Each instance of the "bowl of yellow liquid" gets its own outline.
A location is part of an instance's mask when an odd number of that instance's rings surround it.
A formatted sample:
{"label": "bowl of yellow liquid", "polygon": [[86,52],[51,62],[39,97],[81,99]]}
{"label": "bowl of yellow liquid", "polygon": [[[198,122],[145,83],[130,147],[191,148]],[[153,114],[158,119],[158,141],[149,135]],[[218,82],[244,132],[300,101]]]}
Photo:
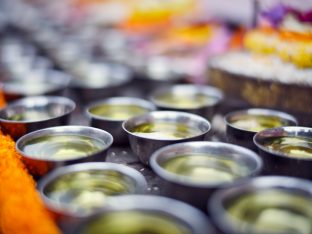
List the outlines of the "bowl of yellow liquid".
{"label": "bowl of yellow liquid", "polygon": [[141,115],[151,111],[155,111],[156,107],[152,103],[147,101],[143,99],[131,97],[112,97],[91,104],[87,108],[87,114],[89,117],[91,126],[97,128],[105,130],[112,134],[114,138],[114,144],[118,144],[120,145],[128,143],[128,138],[127,134],[123,131],[122,127],[122,123],[126,120],[131,118],[135,116]]}
{"label": "bowl of yellow liquid", "polygon": [[184,85],[175,85],[155,90],[151,95],[150,99],[159,109],[166,110],[183,111],[192,113],[200,115],[210,120],[211,120],[216,111],[217,106],[222,101],[223,97],[222,92],[218,89],[213,87],[201,85],[196,85],[190,84]]}
{"label": "bowl of yellow liquid", "polygon": [[130,146],[132,150],[139,158],[142,163],[147,164],[149,163],[149,159],[153,152],[162,147],[170,144],[189,141],[200,140],[204,140],[211,127],[209,121],[202,117],[197,115],[184,112],[172,111],[154,111],[142,115],[131,118],[124,122],[122,126],[125,132],[128,134]]}
{"label": "bowl of yellow liquid", "polygon": [[256,150],[256,146],[254,144],[252,139],[257,132],[261,131],[266,129],[279,127],[284,126],[296,126],[297,122],[296,118],[284,112],[267,109],[262,109],[254,108],[245,110],[231,112],[226,115],[224,119],[226,126],[226,132],[227,138],[230,143],[241,145],[251,149]]}
{"label": "bowl of yellow liquid", "polygon": [[107,132],[103,130],[85,126],[60,126],[58,127],[52,127],[43,129],[29,133],[20,138],[16,143],[16,150],[22,155],[22,159],[31,173],[36,176],[41,176],[53,169],[59,167],[66,165],[84,162],[105,161],[107,149],[113,144],[113,137]]}
{"label": "bowl of yellow liquid", "polygon": [[109,204],[99,213],[90,217],[85,221],[83,221],[69,233],[84,234],[89,234],[104,233],[111,234],[115,233],[122,234],[145,234],[149,233],[158,234],[215,234],[215,232],[206,216],[202,212],[187,204],[176,200],[158,196],[134,195],[126,195],[124,196],[112,198]]}
{"label": "bowl of yellow liquid", "polygon": [[262,234],[284,234],[288,233],[297,234],[308,234],[312,233],[312,184],[310,181],[289,177],[268,176],[266,177],[260,177],[252,179],[243,184],[238,185],[234,187],[218,191],[212,197],[209,203],[209,209],[211,216],[223,234],[245,234],[249,233]]}
{"label": "bowl of yellow liquid", "polygon": [[254,137],[254,142],[258,149],[264,161],[264,172],[267,174],[273,174],[286,175],[312,179],[312,173],[311,169],[312,165],[312,128],[292,126],[294,127],[284,127],[269,129],[257,133]]}
{"label": "bowl of yellow liquid", "polygon": [[0,124],[2,131],[10,135],[15,140],[24,135],[30,132],[44,128],[56,126],[67,125],[69,121],[70,116],[75,109],[76,105],[73,101],[69,99],[64,97],[54,96],[36,96],[32,97],[28,97],[9,103],[7,106],[0,110]]}
{"label": "bowl of yellow liquid", "polygon": [[164,191],[166,195],[189,203],[203,210],[206,210],[207,201],[212,193],[217,189],[223,188],[233,184],[233,183],[258,174],[262,167],[262,160],[257,154],[250,150],[239,146],[218,142],[199,141],[197,142],[188,142],[175,144],[164,147],[156,151],[152,156],[150,160],[150,165],[155,173],[164,180]]}
{"label": "bowl of yellow liquid", "polygon": [[108,202],[110,197],[128,194],[139,194],[145,192],[147,185],[144,177],[141,173],[130,167],[119,164],[103,162],[97,162],[95,163],[87,163],[71,165],[54,170],[43,177],[38,183],[38,188],[41,196],[47,208],[55,214],[62,217],[59,222],[66,221],[66,218],[72,217],[75,218],[84,217],[93,213],[98,209],[105,206]]}

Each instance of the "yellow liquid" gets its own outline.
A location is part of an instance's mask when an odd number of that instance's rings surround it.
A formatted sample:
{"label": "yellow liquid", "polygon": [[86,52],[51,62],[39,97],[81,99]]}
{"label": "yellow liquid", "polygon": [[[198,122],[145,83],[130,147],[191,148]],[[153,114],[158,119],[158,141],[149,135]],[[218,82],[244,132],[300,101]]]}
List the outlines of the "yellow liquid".
{"label": "yellow liquid", "polygon": [[23,148],[24,153],[33,157],[50,160],[65,160],[83,157],[93,154],[99,151],[104,148],[104,143],[99,140],[94,139],[89,137],[76,135],[53,135],[51,136],[45,136],[39,137],[27,142],[27,143]]}
{"label": "yellow liquid", "polygon": [[299,158],[303,158],[312,159],[312,138],[298,137],[275,137],[277,138],[272,138],[267,140],[263,145],[272,151],[278,152],[286,155],[290,157]]}
{"label": "yellow liquid", "polygon": [[202,133],[199,129],[193,128],[187,125],[167,122],[157,122],[153,123],[145,123],[137,126],[130,131],[136,135],[152,139],[174,140],[182,139],[187,138],[193,137],[201,134]]}
{"label": "yellow liquid", "polygon": [[192,234],[191,230],[184,224],[173,219],[156,213],[147,212],[125,211],[121,211],[104,215],[91,222],[87,227],[83,229],[82,234],[96,234],[100,233],[111,234]]}
{"label": "yellow liquid", "polygon": [[132,192],[134,185],[131,186],[131,181],[129,181],[125,178],[118,172],[106,170],[107,171],[95,170],[84,172],[76,172],[68,174],[58,178],[45,189],[45,193],[50,199],[59,203],[68,205],[75,209],[80,209],[86,212],[92,211],[94,208],[101,207],[105,204],[108,196],[120,195]]}
{"label": "yellow liquid", "polygon": [[272,128],[288,125],[287,121],[284,121],[280,118],[275,116],[259,115],[251,115],[245,114],[247,115],[242,115],[234,116],[230,119],[230,123],[237,128],[250,131],[257,132],[267,129]]}
{"label": "yellow liquid", "polygon": [[260,192],[256,194],[249,194],[244,196],[230,204],[227,209],[229,214],[244,223],[237,224],[237,229],[241,232],[260,234],[268,233],[273,234],[273,233],[284,234],[312,234],[312,202],[311,198],[307,198],[294,194],[272,189],[267,191]]}
{"label": "yellow liquid", "polygon": [[55,116],[53,116],[46,112],[40,111],[30,110],[28,110],[20,114],[16,114],[7,118],[8,120],[19,121],[37,121],[46,120],[51,118]]}
{"label": "yellow liquid", "polygon": [[202,94],[189,95],[185,94],[180,95],[174,94],[164,94],[164,95],[157,97],[156,101],[158,105],[160,105],[175,108],[186,108],[184,109],[193,108],[197,108],[205,106],[213,105],[217,102],[217,98],[212,96],[209,96]]}
{"label": "yellow liquid", "polygon": [[222,156],[217,156],[201,154],[193,154],[189,155],[183,155],[172,158],[166,161],[161,166],[166,170],[170,172],[184,177],[183,180],[188,180],[197,183],[222,183],[234,181],[237,178],[247,175],[249,171],[247,167],[241,164],[239,164],[231,160],[223,158]]}
{"label": "yellow liquid", "polygon": [[99,116],[116,120],[126,120],[132,117],[143,114],[149,111],[148,110],[148,109],[135,105],[111,104],[103,104],[103,105],[91,108],[89,113]]}

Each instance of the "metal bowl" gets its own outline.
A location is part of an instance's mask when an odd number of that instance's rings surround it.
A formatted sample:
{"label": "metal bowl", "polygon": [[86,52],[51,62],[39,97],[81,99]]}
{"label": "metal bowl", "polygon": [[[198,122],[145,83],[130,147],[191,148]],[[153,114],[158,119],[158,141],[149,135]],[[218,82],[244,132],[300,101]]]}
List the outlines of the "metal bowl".
{"label": "metal bowl", "polygon": [[95,162],[97,163],[86,163],[67,166],[54,170],[42,178],[38,184],[38,189],[43,200],[47,208],[59,218],[60,222],[66,222],[67,219],[87,216],[95,212],[95,210],[106,205],[109,197],[130,194],[144,193],[147,186],[145,179],[141,173],[127,166],[119,164],[102,162],[104,163]]}
{"label": "metal bowl", "polygon": [[87,62],[83,62],[81,65],[77,64],[71,69],[70,73],[73,75],[74,79],[72,80],[71,87],[76,93],[78,97],[83,102],[88,102],[119,95],[123,95],[125,90],[131,81],[133,75],[131,70],[126,66],[121,64],[108,62],[98,63]]}
{"label": "metal bowl", "polygon": [[[252,151],[239,146],[217,142],[187,142],[170,145],[157,150],[152,156],[150,160],[150,165],[155,173],[163,179],[164,183],[164,191],[165,195],[184,201],[206,211],[206,205],[210,196],[215,190],[227,187],[235,182],[243,180],[246,178],[257,175],[260,171],[262,167],[262,161],[260,157]],[[181,170],[178,172],[171,170]],[[182,157],[184,157],[184,162]],[[171,163],[169,167],[169,162]]]}
{"label": "metal bowl", "polygon": [[[125,132],[128,134],[129,138],[130,146],[133,151],[139,158],[142,163],[147,164],[149,163],[149,159],[153,152],[162,147],[170,144],[189,141],[204,140],[206,135],[209,131],[211,127],[210,123],[205,119],[197,115],[183,112],[167,111],[155,111],[149,113],[132,118],[125,121],[122,126]],[[194,129],[198,132],[196,135],[190,136],[183,138],[178,139],[162,138],[153,138],[142,136],[132,132],[134,128],[142,124],[154,124],[156,123],[164,123],[172,125],[177,124],[181,124],[186,126],[187,128]]]}
{"label": "metal bowl", "polygon": [[[310,181],[288,177],[269,176],[265,177],[260,177],[252,179],[243,184],[216,192],[210,200],[208,207],[213,220],[222,231],[221,233],[230,234],[242,234],[253,233],[270,234],[274,233],[278,234],[287,233],[311,233],[312,229],[311,222],[312,216],[311,212],[312,206],[312,184]],[[287,225],[290,229],[286,230],[281,227]],[[303,218],[308,220],[306,223],[302,222]],[[253,225],[256,221],[257,225]],[[243,214],[243,217],[238,214]],[[269,225],[265,228],[263,227]]]}
{"label": "metal bowl", "polygon": [[[310,142],[312,142],[312,128],[302,127],[298,127],[295,126],[291,127],[284,127],[269,129],[262,131],[258,133],[254,136],[254,142],[257,147],[262,158],[264,162],[264,173],[267,174],[283,175],[299,177],[310,179],[312,179],[312,170],[311,172],[312,164],[312,157],[303,158],[299,157],[293,157],[281,152],[269,148],[264,144],[269,140],[274,138],[283,137],[302,137],[310,139]],[[309,148],[312,152],[312,147],[310,144]]]}
{"label": "metal bowl", "polygon": [[63,92],[67,87],[71,79],[67,74],[54,70],[47,70],[43,76],[37,76],[37,74],[32,74],[26,75],[21,79],[7,79],[1,83],[3,84],[2,88],[5,100],[8,102],[25,97],[31,96],[46,95],[57,95],[62,96]]}
{"label": "metal bowl", "polygon": [[[86,109],[87,114],[90,120],[91,127],[94,127],[105,130],[112,134],[114,140],[114,144],[118,144],[120,145],[128,143],[128,137],[126,133],[122,128],[122,123],[129,118],[134,116],[142,114],[145,112],[155,111],[156,107],[151,103],[143,99],[136,98],[132,97],[112,97],[89,105]],[[112,109],[109,114],[120,113],[125,113],[125,115],[130,115],[127,117],[122,116],[118,117],[113,117],[102,114],[97,113],[97,109],[98,109],[105,105],[109,105],[113,107],[115,105],[119,106],[119,109]],[[135,114],[136,113],[130,113],[130,107],[134,107],[141,108],[139,113]]]}
{"label": "metal bowl", "polygon": [[[183,233],[198,234],[215,233],[214,229],[211,226],[209,221],[203,213],[189,205],[175,200],[159,196],[130,195],[132,196],[113,197],[109,204],[102,212],[95,215],[80,223],[71,233],[86,234],[84,233],[100,233],[102,228],[98,226],[103,226],[115,231],[117,233]],[[97,232],[90,231],[97,228]]]}
{"label": "metal bowl", "polygon": [[[56,168],[62,166],[84,162],[105,161],[107,150],[113,142],[113,137],[106,131],[90,127],[82,126],[61,126],[57,127],[47,128],[29,133],[20,138],[16,143],[16,150],[22,155],[22,159],[25,163],[29,171],[35,176],[39,177]],[[52,138],[49,144],[45,142]],[[43,146],[41,142],[45,143]]]}
{"label": "metal bowl", "polygon": [[[222,93],[219,89],[209,86],[204,86],[189,84],[181,85],[175,85],[155,90],[151,95],[150,100],[160,109],[166,110],[183,111],[188,112],[200,115],[206,118],[211,121],[214,114],[218,105],[222,101],[223,97]],[[171,103],[161,99],[165,96],[172,97],[173,100],[176,99],[177,101]],[[180,99],[191,102],[186,105],[184,104],[179,105],[178,100]],[[203,100],[201,104],[196,98],[197,95],[197,98],[199,94]],[[192,101],[196,104],[191,103]]]}
{"label": "metal bowl", "polygon": [[[246,147],[254,150],[258,150],[257,149],[253,142],[253,137],[258,131],[241,127],[242,126],[237,126],[233,123],[233,119],[243,116],[261,116],[271,118],[276,118],[276,120],[281,121],[282,126],[295,126],[298,124],[296,118],[284,112],[267,109],[251,108],[251,109],[229,112],[224,118],[226,125],[226,133],[228,142]],[[280,126],[275,126],[278,127]]]}
{"label": "metal bowl", "polygon": [[69,99],[64,97],[50,96],[35,96],[25,98],[9,103],[7,106],[0,110],[0,125],[3,131],[8,134],[14,139],[17,139],[22,136],[30,132],[44,128],[54,126],[67,125],[71,114],[74,110],[76,106],[74,102]]}

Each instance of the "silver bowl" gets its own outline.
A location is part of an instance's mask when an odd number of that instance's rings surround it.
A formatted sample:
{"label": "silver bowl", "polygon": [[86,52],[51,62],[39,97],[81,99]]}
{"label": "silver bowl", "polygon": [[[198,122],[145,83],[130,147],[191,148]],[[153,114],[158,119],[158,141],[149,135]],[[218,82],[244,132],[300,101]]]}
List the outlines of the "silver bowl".
{"label": "silver bowl", "polygon": [[34,96],[25,98],[9,103],[7,106],[0,110],[0,125],[3,131],[8,134],[14,139],[17,139],[22,136],[30,132],[44,128],[48,127],[64,125],[68,124],[71,113],[75,110],[76,105],[73,101],[69,99],[64,97],[50,96]]}
{"label": "silver bowl", "polygon": [[[162,89],[157,89],[151,94],[150,99],[159,109],[166,110],[182,111],[189,112],[195,114],[201,115],[201,116],[211,120],[216,111],[217,107],[223,99],[223,94],[219,89],[209,86],[198,85],[188,84],[183,84],[179,85],[174,85],[170,87],[160,88]],[[202,98],[205,98],[207,100],[203,100],[203,103],[197,103],[193,105],[189,105],[185,106],[181,105],[180,106],[174,103],[169,103],[160,99],[165,96],[172,96],[172,97],[176,96],[178,100],[178,98],[192,102],[192,101],[196,102],[196,95],[202,95]]]}
{"label": "silver bowl", "polygon": [[[104,105],[120,105],[124,106],[124,111],[127,112],[127,106],[134,106],[138,108],[142,108],[141,113],[137,114],[131,114],[131,117],[142,114],[144,112],[156,111],[156,107],[151,103],[143,99],[131,97],[112,97],[90,104],[86,109],[87,114],[90,120],[91,126],[97,128],[105,130],[112,134],[114,140],[114,144],[122,145],[128,143],[128,137],[126,133],[122,128],[122,123],[129,118],[122,117],[116,118],[102,115],[95,113],[97,109]],[[115,112],[119,112],[117,111],[112,110],[112,114]]]}
{"label": "silver bowl", "polygon": [[[222,232],[226,234],[247,234],[251,233],[272,234],[296,233],[307,234],[312,232],[311,220],[312,216],[311,212],[312,206],[312,184],[310,181],[288,177],[269,176],[265,177],[260,177],[252,179],[243,184],[216,192],[210,199],[208,208],[212,218],[215,223]],[[285,225],[291,228],[287,230],[281,228]],[[306,223],[302,222],[303,218],[308,221]],[[292,217],[290,220],[286,218]]]}
{"label": "silver bowl", "polygon": [[[284,127],[269,129],[259,132],[254,136],[254,142],[257,147],[262,158],[264,162],[264,173],[272,175],[282,175],[299,177],[308,179],[312,179],[312,157],[295,157],[290,156],[285,153],[269,148],[265,145],[269,140],[280,137],[302,137],[308,139],[312,142],[312,128],[292,126],[293,127]],[[302,147],[302,144],[293,142],[292,147],[296,145]],[[310,152],[312,152],[312,146],[309,145]]]}
{"label": "silver bowl", "polygon": [[[127,233],[127,229],[131,233],[144,233],[143,229],[148,233],[171,233],[170,231],[174,230],[173,233],[214,234],[215,232],[206,216],[202,212],[187,204],[171,199],[159,196],[129,195],[117,197],[112,198],[108,205],[103,210],[103,211],[83,221],[69,233],[74,233],[81,234],[90,233],[89,231],[99,225],[102,226],[109,225],[109,228],[114,230],[118,233]],[[126,229],[122,231],[118,232],[119,228]],[[101,230],[97,230],[97,234],[101,232]],[[167,228],[170,224],[171,229]],[[131,228],[128,227],[130,223]]]}
{"label": "silver bowl", "polygon": [[22,159],[31,174],[39,178],[53,169],[63,166],[73,164],[85,162],[105,161],[107,151],[113,142],[113,137],[106,131],[90,127],[82,126],[62,126],[56,127],[47,128],[29,133],[21,137],[16,143],[16,150],[22,155]]}
{"label": "silver bowl", "polygon": [[126,66],[121,64],[108,62],[99,63],[95,63],[89,62],[84,61],[82,65],[76,64],[74,68],[70,71],[74,78],[71,83],[71,89],[76,93],[78,98],[80,98],[82,102],[89,102],[105,98],[119,95],[123,95],[127,87],[131,81],[133,75],[131,70]]}
{"label": "silver bowl", "polygon": [[25,97],[31,96],[46,95],[51,95],[62,96],[65,90],[70,83],[71,77],[64,73],[54,70],[47,70],[44,75],[32,74],[26,75],[21,79],[7,79],[2,81],[4,98],[8,102]]}
{"label": "silver bowl", "polygon": [[[183,112],[169,111],[155,111],[146,114],[131,118],[125,121],[122,126],[124,130],[128,135],[131,149],[139,158],[142,163],[148,165],[150,156],[158,149],[162,147],[170,144],[189,141],[204,140],[211,127],[209,121],[197,115]],[[134,128],[142,124],[153,124],[155,123],[165,123],[169,125],[174,124],[182,124],[191,129],[195,129],[198,133],[195,135],[189,136],[177,139],[163,138],[152,138],[144,136],[141,136],[136,133],[132,132]]]}
{"label": "silver bowl", "polygon": [[[206,211],[206,205],[210,196],[215,190],[225,188],[231,185],[235,182],[241,181],[258,174],[262,167],[262,161],[260,157],[252,151],[242,147],[225,143],[215,142],[188,142],[169,145],[158,150],[151,156],[150,165],[155,173],[164,180],[164,195],[184,201]],[[180,170],[179,172],[169,170]],[[173,165],[179,163],[176,167]],[[178,162],[171,160],[179,160]],[[196,175],[193,173],[201,173]],[[171,163],[169,167],[168,162]]]}
{"label": "silver bowl", "polygon": [[295,117],[284,112],[278,111],[273,110],[269,109],[251,108],[251,109],[229,112],[224,118],[226,125],[226,131],[227,139],[229,143],[237,144],[254,150],[258,150],[257,149],[253,142],[253,137],[258,131],[250,129],[246,129],[242,127],[239,127],[232,123],[233,119],[237,118],[241,116],[262,116],[272,118],[276,118],[277,120],[282,122],[282,126],[296,126],[298,123]]}
{"label": "silver bowl", "polygon": [[144,193],[146,190],[147,184],[142,174],[134,169],[120,164],[103,162],[101,163],[97,162],[95,163],[87,163],[72,165],[56,169],[44,176],[38,183],[38,189],[42,199],[48,209],[57,216],[59,221],[64,223],[71,218],[78,218],[87,216],[94,212],[98,209],[106,205],[109,197],[127,194],[137,194]]}

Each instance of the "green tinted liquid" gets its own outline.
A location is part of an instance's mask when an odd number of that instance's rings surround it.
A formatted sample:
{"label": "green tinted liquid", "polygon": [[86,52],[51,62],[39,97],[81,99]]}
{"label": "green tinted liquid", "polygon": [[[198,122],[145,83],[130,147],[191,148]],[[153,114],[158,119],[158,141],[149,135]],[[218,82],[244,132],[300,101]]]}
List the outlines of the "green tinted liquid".
{"label": "green tinted liquid", "polygon": [[188,180],[196,183],[217,183],[230,182],[240,177],[247,175],[249,171],[247,167],[232,160],[224,158],[221,156],[217,156],[201,154],[194,154],[190,155],[183,155],[172,158],[164,162],[162,165],[163,168],[172,173],[183,176],[185,180]]}
{"label": "green tinted liquid", "polygon": [[230,215],[245,223],[236,224],[239,232],[253,233],[260,234],[267,233],[274,234],[272,233],[285,234],[312,234],[312,202],[311,198],[307,198],[302,196],[277,190],[267,190],[269,191],[260,192],[256,194],[250,194],[244,196],[230,204],[227,209]]}
{"label": "green tinted liquid", "polygon": [[27,143],[23,148],[24,153],[33,157],[44,159],[53,160],[65,160],[83,157],[93,154],[99,151],[104,148],[104,144],[102,141],[94,139],[90,137],[83,136],[77,135],[53,135],[51,136],[44,136],[36,138],[27,142]]}
{"label": "green tinted liquid", "polygon": [[122,211],[108,214],[100,217],[92,222],[84,229],[82,233],[87,234],[96,234],[100,233],[111,234],[192,234],[191,230],[187,226],[180,222],[169,217],[162,216],[159,214],[155,214],[146,212],[126,211]]}
{"label": "green tinted liquid", "polygon": [[74,208],[82,210],[86,212],[90,211],[95,208],[100,207],[104,205],[106,201],[108,196],[111,196],[129,193],[133,190],[134,186],[131,181],[123,176],[119,173],[114,171],[104,170],[92,170],[84,172],[76,172],[64,175],[58,178],[50,184],[45,190],[45,194],[52,200],[62,204],[66,204]]}
{"label": "green tinted liquid", "polygon": [[139,136],[154,139],[176,140],[181,139],[192,137],[199,135],[202,133],[199,129],[195,128],[193,128],[185,124],[165,122],[156,122],[154,123],[145,123],[137,126],[131,130],[131,132]]}
{"label": "green tinted liquid", "polygon": [[126,120],[132,117],[146,113],[149,111],[145,108],[135,105],[112,104],[111,104],[103,104],[103,105],[91,108],[89,112],[95,115],[99,116],[116,120]]}
{"label": "green tinted liquid", "polygon": [[40,111],[30,110],[28,110],[20,114],[16,114],[8,117],[7,119],[9,120],[18,121],[35,121],[46,120],[51,118],[55,116],[53,116],[46,112]]}
{"label": "green tinted liquid", "polygon": [[287,121],[284,121],[280,118],[275,116],[259,115],[251,115],[245,114],[247,115],[243,115],[233,116],[230,121],[232,125],[240,129],[256,132],[258,132],[266,129],[278,127],[288,125]]}
{"label": "green tinted liquid", "polygon": [[271,138],[267,140],[264,144],[264,146],[273,151],[281,153],[286,155],[290,157],[299,158],[308,158],[312,159],[312,138],[300,137],[278,137],[274,138]]}
{"label": "green tinted liquid", "polygon": [[203,106],[207,106],[215,104],[217,102],[217,98],[212,96],[209,96],[202,94],[187,95],[187,94],[183,95],[171,94],[166,94],[159,96],[156,100],[157,104],[174,108],[198,108]]}

